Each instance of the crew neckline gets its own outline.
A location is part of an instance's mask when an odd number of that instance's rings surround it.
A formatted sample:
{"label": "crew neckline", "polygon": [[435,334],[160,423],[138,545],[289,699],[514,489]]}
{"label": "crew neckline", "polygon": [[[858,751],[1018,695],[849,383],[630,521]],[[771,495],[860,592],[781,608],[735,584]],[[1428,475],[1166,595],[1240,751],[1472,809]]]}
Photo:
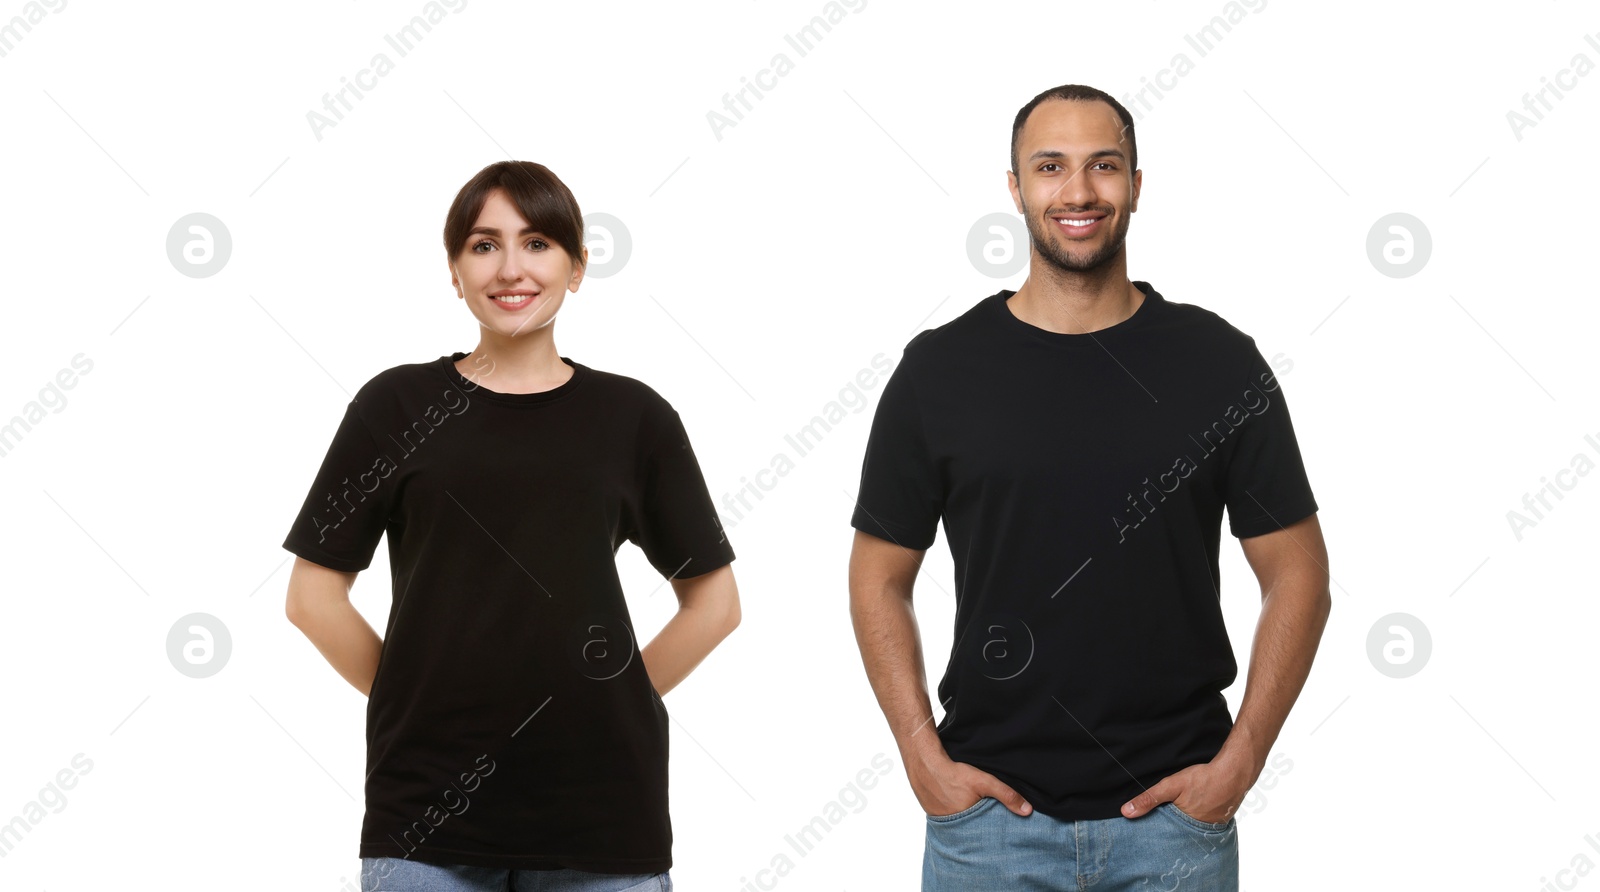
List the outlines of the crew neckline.
{"label": "crew neckline", "polygon": [[1106,328],[1084,333],[1066,333],[1050,331],[1031,324],[1017,317],[1010,309],[1007,303],[1008,299],[1015,294],[1016,290],[1002,290],[989,298],[991,306],[991,315],[998,316],[1002,324],[1009,330],[1029,336],[1036,340],[1058,345],[1092,344],[1097,337],[1117,334],[1138,327],[1156,312],[1156,308],[1164,303],[1164,298],[1148,282],[1135,280],[1130,282],[1144,294],[1144,299],[1129,317]]}
{"label": "crew neckline", "polygon": [[449,382],[470,396],[480,396],[495,402],[511,405],[544,405],[564,399],[578,389],[587,378],[590,370],[584,365],[564,356],[558,357],[573,370],[573,375],[566,381],[551,390],[529,393],[505,393],[492,390],[483,384],[467,378],[456,369],[454,362],[470,355],[466,352],[458,351],[435,360],[433,365]]}

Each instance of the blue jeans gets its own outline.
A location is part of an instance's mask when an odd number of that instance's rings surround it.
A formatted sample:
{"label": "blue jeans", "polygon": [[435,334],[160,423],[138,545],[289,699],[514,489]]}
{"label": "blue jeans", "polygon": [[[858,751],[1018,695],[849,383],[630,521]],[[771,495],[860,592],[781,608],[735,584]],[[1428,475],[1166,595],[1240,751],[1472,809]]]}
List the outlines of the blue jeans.
{"label": "blue jeans", "polygon": [[1129,892],[1238,892],[1237,818],[1218,824],[1200,821],[1167,802],[1139,818],[1063,821],[1036,812],[1021,818],[992,798],[985,797],[969,808],[949,816],[927,816],[922,892]]}
{"label": "blue jeans", "polygon": [[385,857],[381,858],[362,858],[361,892],[671,892],[673,885],[668,873],[627,875],[605,874],[566,869],[556,870],[515,870],[455,865],[447,866],[430,864],[402,858]]}

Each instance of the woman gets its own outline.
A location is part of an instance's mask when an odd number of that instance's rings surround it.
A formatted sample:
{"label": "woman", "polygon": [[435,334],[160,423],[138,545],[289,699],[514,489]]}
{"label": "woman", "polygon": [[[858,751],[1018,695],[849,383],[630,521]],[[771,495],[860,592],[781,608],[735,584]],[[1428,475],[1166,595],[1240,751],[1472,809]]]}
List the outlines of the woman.
{"label": "woman", "polygon": [[[587,892],[670,889],[671,831],[667,808],[668,719],[660,696],[675,686],[740,622],[733,558],[678,414],[664,398],[635,379],[590,368],[558,354],[553,324],[567,291],[577,292],[587,259],[581,212],[568,188],[541,164],[503,161],[483,169],[456,195],[443,230],[453,286],[482,331],[476,349],[385,370],[366,383],[351,401],[284,547],[298,556],[289,584],[288,615],[343,677],[368,696],[366,807],[360,846],[364,890],[581,890]],[[649,645],[638,651],[614,561],[622,541],[633,540],[674,588],[681,607]],[[348,601],[348,590],[387,532],[394,598],[382,642]]]}

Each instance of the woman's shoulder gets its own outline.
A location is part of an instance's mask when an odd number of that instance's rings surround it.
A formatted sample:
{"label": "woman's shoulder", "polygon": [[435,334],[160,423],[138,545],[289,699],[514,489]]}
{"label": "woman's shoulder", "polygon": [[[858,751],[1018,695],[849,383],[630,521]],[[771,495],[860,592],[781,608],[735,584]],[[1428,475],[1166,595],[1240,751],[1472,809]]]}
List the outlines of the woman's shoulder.
{"label": "woman's shoulder", "polygon": [[588,379],[587,386],[591,386],[614,404],[623,405],[631,404],[643,409],[672,409],[670,402],[652,386],[637,378],[625,374],[597,369],[585,365]]}

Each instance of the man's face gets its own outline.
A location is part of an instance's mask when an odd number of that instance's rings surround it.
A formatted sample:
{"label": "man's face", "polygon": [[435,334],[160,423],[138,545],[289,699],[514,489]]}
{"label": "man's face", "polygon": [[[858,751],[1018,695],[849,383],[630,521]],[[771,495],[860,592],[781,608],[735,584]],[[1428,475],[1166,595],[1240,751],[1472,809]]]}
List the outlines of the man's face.
{"label": "man's face", "polygon": [[1033,110],[1018,137],[1018,170],[1007,175],[1016,207],[1025,219],[1034,251],[1060,271],[1089,272],[1109,263],[1121,252],[1132,214],[1137,208],[1141,172],[1131,171],[1120,119],[1112,108],[1103,102],[1047,100]]}

